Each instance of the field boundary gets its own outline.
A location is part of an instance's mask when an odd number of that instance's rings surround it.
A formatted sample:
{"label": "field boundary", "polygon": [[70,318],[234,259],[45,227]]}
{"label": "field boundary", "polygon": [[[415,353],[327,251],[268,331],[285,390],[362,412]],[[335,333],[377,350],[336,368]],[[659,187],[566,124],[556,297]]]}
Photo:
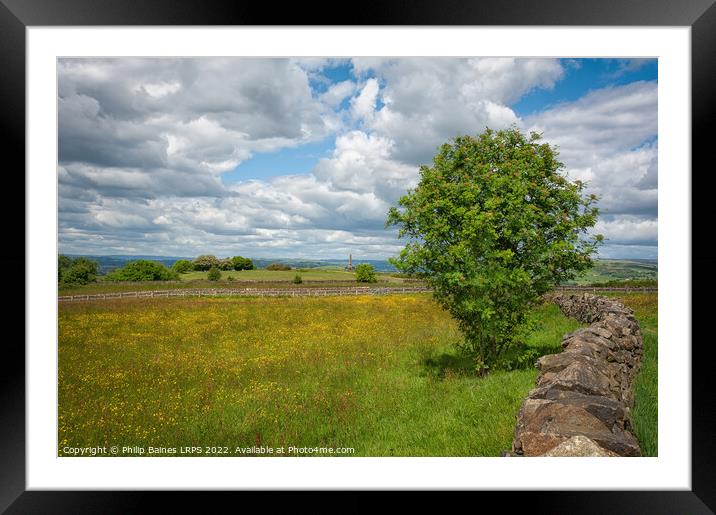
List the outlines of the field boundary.
{"label": "field boundary", "polygon": [[643,351],[643,339],[639,323],[632,310],[616,300],[587,293],[562,293],[548,294],[545,299],[556,303],[564,315],[590,325],[563,336],[561,343],[562,353],[541,356],[535,364],[540,371],[534,387],[523,402],[518,414],[511,456],[641,456],[640,444],[632,432],[631,413],[634,403],[633,383],[639,370]]}
{"label": "field boundary", "polygon": [[625,292],[629,293],[634,292],[657,292],[659,287],[601,287],[574,285],[563,285],[555,288],[556,291],[565,291],[588,292]]}
{"label": "field boundary", "polygon": [[431,288],[421,287],[346,287],[342,288],[289,288],[257,289],[250,288],[242,289],[193,289],[171,290],[156,290],[94,294],[59,296],[57,301],[103,300],[108,299],[157,297],[233,296],[248,297],[295,297],[330,296],[377,295],[403,293],[410,293],[431,292]]}
{"label": "field boundary", "polygon": [[[58,302],[101,300],[128,298],[179,297],[208,297],[227,296],[250,297],[291,297],[377,295],[408,293],[420,293],[433,291],[429,288],[413,286],[409,287],[367,287],[315,288],[250,288],[238,289],[234,288],[226,289],[175,289],[85,294],[58,296]],[[563,286],[556,289],[558,291],[597,292],[642,292],[659,291],[654,287],[635,287],[631,288]]]}

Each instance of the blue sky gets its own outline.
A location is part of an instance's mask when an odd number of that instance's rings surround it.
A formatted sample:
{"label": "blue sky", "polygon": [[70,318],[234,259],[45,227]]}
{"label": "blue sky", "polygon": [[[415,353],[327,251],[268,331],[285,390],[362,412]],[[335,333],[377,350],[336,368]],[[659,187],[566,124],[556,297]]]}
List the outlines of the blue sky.
{"label": "blue sky", "polygon": [[438,145],[457,135],[513,125],[542,132],[546,140],[558,147],[569,177],[587,181],[590,191],[599,195],[602,214],[597,230],[608,237],[602,257],[655,259],[657,250],[657,61],[653,59],[460,59],[454,58],[258,59],[236,58],[156,59],[62,59],[59,64],[59,251],[76,254],[235,255],[278,257],[342,258],[345,254],[378,259],[393,255],[403,244],[384,224],[386,210],[416,182],[418,166],[429,161]]}
{"label": "blue sky", "polygon": [[656,81],[658,73],[658,60],[654,59],[633,60],[623,59],[598,59],[561,59],[566,75],[550,89],[538,88],[527,93],[517,102],[510,105],[517,115],[523,117],[537,113],[561,103],[574,101],[583,97],[591,91],[607,87],[627,84],[637,81]]}
{"label": "blue sky", "polygon": [[311,172],[320,158],[327,158],[335,147],[335,137],[327,137],[317,142],[307,143],[294,148],[287,148],[270,152],[256,153],[248,160],[243,162],[231,171],[222,174],[222,181],[229,183],[253,179],[265,179],[271,177],[292,174],[307,174]]}

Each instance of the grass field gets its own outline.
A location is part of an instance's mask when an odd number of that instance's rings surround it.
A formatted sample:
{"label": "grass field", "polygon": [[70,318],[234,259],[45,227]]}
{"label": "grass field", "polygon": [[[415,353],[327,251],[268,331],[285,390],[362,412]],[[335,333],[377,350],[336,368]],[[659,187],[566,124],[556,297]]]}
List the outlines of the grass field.
{"label": "grass field", "polygon": [[[318,298],[238,298],[139,299],[61,304],[59,308],[59,455],[64,446],[153,446],[157,447],[218,446],[213,454],[244,455],[236,448],[260,445],[275,447],[304,446],[353,447],[355,456],[497,456],[511,446],[517,410],[538,375],[533,367],[507,372],[494,372],[481,379],[472,375],[450,345],[460,336],[453,321],[427,294]],[[554,305],[543,305],[533,314],[538,328],[525,342],[543,353],[559,352],[561,335],[578,327],[577,322],[565,318]]]}
{"label": "grass field", "polygon": [[658,305],[658,293],[631,293],[629,294],[611,294],[633,309],[642,329],[644,344],[644,354],[642,358],[641,369],[635,383],[635,403],[632,415],[634,426],[634,432],[640,442],[643,456],[658,456]]}
{"label": "grass field", "polygon": [[624,260],[617,260],[599,259],[594,261],[594,266],[575,279],[566,283],[569,284],[579,284],[583,285],[610,281],[631,280],[629,281],[652,280],[658,280],[658,266],[656,263]]}
{"label": "grass field", "polygon": [[[208,281],[207,272],[191,272],[180,275],[180,281],[111,282],[102,280],[82,286],[60,286],[59,295],[89,294],[98,293],[111,293],[133,291],[197,288],[246,288],[281,287],[286,288],[331,287],[341,286],[352,287],[366,285],[365,283],[356,283],[355,273],[341,270],[311,269],[283,271],[269,271],[264,269],[237,271],[223,271],[220,281]],[[377,273],[377,286],[398,285],[405,283],[405,279],[386,273]],[[292,283],[296,274],[300,275],[303,281],[300,285]],[[227,277],[231,277],[235,280],[230,281]]]}
{"label": "grass field", "polygon": [[[356,286],[355,273],[336,267],[326,267],[298,269],[286,271],[272,271],[264,269],[258,269],[246,271],[223,271],[220,281],[208,281],[207,272],[191,272],[180,275],[180,281],[110,282],[100,277],[98,282],[80,286],[59,285],[59,295],[66,295],[125,292],[134,291],[196,288],[288,288]],[[657,265],[653,263],[623,260],[595,260],[594,267],[576,279],[565,283],[583,285],[626,280],[635,285],[644,285],[653,286],[652,282],[657,280]],[[378,272],[376,286],[392,286],[406,283],[406,278],[398,277],[396,273]],[[302,277],[302,283],[295,286],[292,282],[297,273]],[[408,280],[411,285],[417,282]]]}
{"label": "grass field", "polygon": [[[347,271],[336,269],[315,269],[295,269],[285,271],[260,269],[237,271],[221,271],[222,279],[230,276],[239,281],[292,281],[296,274],[301,275],[304,281],[324,281],[328,280],[333,281],[337,280],[342,281],[355,281],[355,272]],[[186,281],[207,279],[207,272],[193,271],[184,274],[180,274],[181,281]]]}

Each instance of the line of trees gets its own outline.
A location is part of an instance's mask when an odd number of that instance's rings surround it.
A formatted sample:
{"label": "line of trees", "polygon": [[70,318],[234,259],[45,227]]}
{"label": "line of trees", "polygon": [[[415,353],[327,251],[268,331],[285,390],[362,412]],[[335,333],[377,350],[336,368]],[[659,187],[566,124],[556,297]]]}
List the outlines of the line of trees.
{"label": "line of trees", "polygon": [[[239,256],[221,259],[211,255],[201,255],[192,261],[183,259],[177,261],[169,268],[160,262],[142,259],[128,262],[123,267],[115,269],[104,277],[109,281],[152,281],[179,280],[179,274],[194,271],[210,271],[214,269],[218,271],[232,271],[251,270],[255,268],[253,260]],[[99,275],[100,266],[97,261],[84,257],[72,258],[61,253],[58,257],[58,283],[64,286],[76,286],[96,282]]]}

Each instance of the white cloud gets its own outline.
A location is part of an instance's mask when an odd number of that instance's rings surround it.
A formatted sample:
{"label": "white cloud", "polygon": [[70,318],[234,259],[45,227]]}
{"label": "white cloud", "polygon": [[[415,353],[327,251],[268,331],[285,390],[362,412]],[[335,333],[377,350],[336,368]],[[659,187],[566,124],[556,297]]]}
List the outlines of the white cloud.
{"label": "white cloud", "polygon": [[177,92],[181,88],[181,84],[176,81],[171,82],[162,82],[154,83],[138,84],[134,89],[135,92],[143,91],[153,97],[158,98]]}
{"label": "white cloud", "polygon": [[349,190],[363,193],[372,192],[388,203],[392,203],[409,188],[416,185],[418,177],[418,167],[401,163],[391,158],[394,143],[388,138],[367,134],[361,131],[353,131],[337,138],[336,147],[331,158],[321,159],[315,168],[314,175],[320,180],[328,183],[337,190]]}
{"label": "white cloud", "polygon": [[358,95],[351,100],[351,109],[354,117],[358,120],[369,122],[373,119],[379,88],[378,80],[371,78],[366,81]]}
{"label": "white cloud", "polygon": [[[412,164],[429,163],[439,145],[458,135],[481,133],[487,125],[498,130],[517,122],[517,117],[508,105],[530,90],[538,87],[549,88],[565,73],[557,59],[528,59],[484,58],[462,59],[426,58],[376,59],[354,59],[355,68],[358,74],[373,70],[386,84],[378,93],[384,105],[375,112],[374,86],[362,92],[359,114],[367,123],[367,128],[382,136],[391,138],[396,144],[394,156],[401,161]],[[373,106],[373,114],[368,111],[368,106]]]}
{"label": "white cloud", "polygon": [[568,166],[578,168],[589,166],[617,152],[625,151],[641,145],[649,138],[655,136],[658,128],[657,107],[657,84],[653,82],[636,82],[624,86],[610,87],[594,91],[574,102],[562,104],[546,111],[527,118],[524,123],[529,129],[544,133],[545,138],[560,147],[561,156]]}
{"label": "white cloud", "polygon": [[624,86],[610,87],[591,92],[577,101],[560,105],[524,120],[524,127],[543,133],[545,140],[557,146],[570,178],[588,182],[588,191],[601,197],[600,208],[604,214],[648,214],[656,220],[657,208],[657,164],[658,150],[656,142],[651,140],[657,135],[657,84],[653,82],[636,82]]}
{"label": "white cloud", "polygon": [[658,237],[658,223],[656,219],[642,218],[630,215],[626,215],[612,220],[599,220],[594,228],[594,233],[599,233],[604,235],[610,244],[636,245],[644,244],[647,245],[654,245]]}
{"label": "white cloud", "polygon": [[294,61],[282,59],[197,58],[193,59],[61,59],[58,63],[59,103],[59,165],[78,164],[108,168],[132,168],[146,172],[150,182],[145,188],[148,196],[161,194],[162,182],[152,183],[156,168],[168,173],[218,174],[232,169],[258,151],[271,151],[322,139],[338,126],[333,113],[327,113],[322,103],[313,97],[307,71]]}
{"label": "white cloud", "polygon": [[357,86],[356,83],[350,80],[346,80],[332,85],[321,96],[321,100],[330,107],[335,108],[345,99],[350,96],[355,92]]}

